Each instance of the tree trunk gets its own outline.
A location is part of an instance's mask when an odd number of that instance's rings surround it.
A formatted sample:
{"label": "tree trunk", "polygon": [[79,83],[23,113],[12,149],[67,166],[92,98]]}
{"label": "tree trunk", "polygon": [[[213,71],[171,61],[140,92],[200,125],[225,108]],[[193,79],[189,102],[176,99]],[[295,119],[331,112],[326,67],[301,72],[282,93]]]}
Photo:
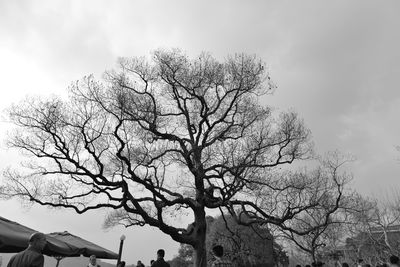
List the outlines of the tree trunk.
{"label": "tree trunk", "polygon": [[315,253],[316,255],[315,249],[313,249],[311,250],[312,262],[315,263],[316,263],[316,257]]}
{"label": "tree trunk", "polygon": [[391,254],[394,254],[395,256],[396,252],[392,247],[392,246],[389,241],[388,234],[386,229],[383,229],[384,239],[386,245],[389,249]]}
{"label": "tree trunk", "polygon": [[207,259],[206,238],[206,229],[207,229],[204,209],[200,209],[202,210],[197,210],[195,213],[195,228],[196,244],[194,247],[194,257],[193,259],[194,263],[194,267],[207,267]]}
{"label": "tree trunk", "polygon": [[194,252],[194,267],[207,267],[207,252],[205,244],[205,242],[199,242],[199,245],[195,247]]}

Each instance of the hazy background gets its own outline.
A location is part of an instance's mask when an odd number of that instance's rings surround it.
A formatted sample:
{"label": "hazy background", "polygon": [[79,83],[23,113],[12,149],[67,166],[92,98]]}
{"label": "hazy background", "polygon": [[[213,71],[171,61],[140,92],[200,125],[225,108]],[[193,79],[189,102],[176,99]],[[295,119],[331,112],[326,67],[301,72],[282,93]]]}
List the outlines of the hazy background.
{"label": "hazy background", "polygon": [[[266,99],[266,103],[280,110],[291,108],[299,112],[312,132],[317,152],[323,152],[336,149],[353,154],[358,159],[350,166],[355,178],[352,185],[365,195],[380,196],[400,187],[400,154],[394,147],[400,144],[400,90],[399,86],[400,70],[400,1],[394,1],[231,1],[136,1],[20,0],[10,1],[0,0],[0,110],[4,109],[28,95],[65,95],[69,84],[85,75],[93,73],[100,79],[102,71],[113,68],[118,56],[147,55],[156,48],[180,47],[192,57],[207,50],[219,59],[236,52],[256,54],[266,62],[272,78],[278,87],[274,94]],[[98,211],[80,215],[64,210],[56,211],[37,206],[26,210],[16,201],[0,202],[1,216],[11,219],[43,232],[68,231],[117,252],[121,233],[126,235],[123,259],[132,264],[140,259],[147,265],[161,246],[167,250],[166,259],[171,259],[177,252],[179,245],[153,228],[116,228],[106,231],[102,230],[103,212]],[[0,170],[22,159],[16,151],[10,151],[2,144],[0,152]],[[4,141],[6,132],[12,128],[3,115],[0,124],[0,139]]]}

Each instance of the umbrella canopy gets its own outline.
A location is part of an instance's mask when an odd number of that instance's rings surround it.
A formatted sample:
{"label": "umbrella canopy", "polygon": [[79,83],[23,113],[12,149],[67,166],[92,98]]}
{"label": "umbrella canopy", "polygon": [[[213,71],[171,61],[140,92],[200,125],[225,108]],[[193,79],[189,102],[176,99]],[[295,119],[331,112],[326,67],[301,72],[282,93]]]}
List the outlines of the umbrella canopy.
{"label": "umbrella canopy", "polygon": [[94,255],[98,258],[109,259],[118,259],[118,254],[97,245],[91,242],[74,235],[73,235],[66,231],[62,232],[58,232],[52,233],[47,234],[47,236],[52,237],[59,240],[78,248],[83,256],[90,257],[88,256]]}
{"label": "umbrella canopy", "polygon": [[[0,252],[5,253],[12,253],[19,252],[27,248],[28,246],[29,237],[34,233],[38,231],[32,229],[15,222],[7,219],[0,216]],[[80,256],[81,252],[79,248],[72,245],[63,241],[47,235],[46,237],[47,243],[44,249],[43,254],[50,256],[61,256],[65,257]]]}

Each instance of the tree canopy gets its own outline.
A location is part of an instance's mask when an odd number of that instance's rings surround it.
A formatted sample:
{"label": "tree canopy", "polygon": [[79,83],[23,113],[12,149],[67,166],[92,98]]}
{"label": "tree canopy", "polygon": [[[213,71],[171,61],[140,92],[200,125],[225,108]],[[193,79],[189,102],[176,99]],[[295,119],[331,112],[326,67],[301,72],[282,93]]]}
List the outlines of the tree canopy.
{"label": "tree canopy", "polygon": [[[35,203],[55,207],[71,208],[80,213],[93,209],[108,208],[112,210],[106,221],[107,225],[123,224],[129,226],[147,224],[158,228],[176,241],[192,245],[195,250],[195,266],[205,266],[206,208],[230,213],[235,220],[243,224],[264,223],[275,225],[298,234],[308,233],[313,229],[300,229],[290,222],[300,218],[304,212],[325,205],[330,212],[335,211],[341,201],[325,201],[327,193],[332,194],[334,200],[341,199],[343,181],[322,177],[309,176],[302,172],[293,172],[281,167],[300,159],[310,158],[312,151],[309,131],[296,113],[292,111],[275,114],[273,109],[260,102],[275,88],[262,61],[255,56],[240,54],[229,56],[221,63],[206,52],[193,59],[177,49],[155,51],[149,59],[142,57],[119,59],[117,69],[105,73],[102,82],[90,75],[70,85],[70,99],[64,100],[56,97],[44,99],[32,98],[12,106],[7,113],[17,128],[8,141],[9,146],[19,149],[32,159],[21,169],[9,169],[4,173],[8,180],[6,185],[9,196],[18,196]],[[193,218],[192,229],[177,225],[173,217],[183,211]]]}

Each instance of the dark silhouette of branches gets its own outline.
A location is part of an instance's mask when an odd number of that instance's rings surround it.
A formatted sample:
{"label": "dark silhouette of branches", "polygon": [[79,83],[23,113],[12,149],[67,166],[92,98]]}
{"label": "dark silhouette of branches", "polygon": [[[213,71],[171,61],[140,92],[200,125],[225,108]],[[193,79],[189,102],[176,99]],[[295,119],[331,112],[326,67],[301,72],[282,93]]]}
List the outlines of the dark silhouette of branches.
{"label": "dark silhouette of branches", "polygon": [[[268,223],[299,234],[309,233],[313,229],[300,229],[290,222],[331,199],[324,194],[332,194],[332,199],[341,197],[342,181],[337,180],[334,188],[319,183],[318,175],[310,177],[305,173],[284,171],[281,167],[300,159],[308,159],[312,154],[309,131],[295,112],[276,114],[259,102],[260,96],[268,94],[275,88],[258,57],[239,54],[228,57],[224,62],[219,62],[205,52],[195,59],[190,59],[183,53],[177,49],[168,51],[155,51],[150,61],[143,58],[120,58],[117,69],[105,73],[103,82],[90,75],[70,85],[70,96],[67,101],[56,98],[42,99],[32,98],[11,107],[8,112],[9,118],[18,128],[8,141],[9,146],[20,150],[32,160],[18,170],[10,169],[5,171],[7,193],[9,197],[18,197],[42,205],[74,209],[78,213],[100,208],[115,210],[109,214],[105,224],[111,226],[118,224],[129,226],[145,224],[156,227],[178,242],[192,245],[195,250],[195,266],[206,266],[205,242],[206,222],[206,209],[219,209],[230,212],[237,221],[243,224]],[[174,225],[173,217],[186,210],[193,218],[192,232]]]}

